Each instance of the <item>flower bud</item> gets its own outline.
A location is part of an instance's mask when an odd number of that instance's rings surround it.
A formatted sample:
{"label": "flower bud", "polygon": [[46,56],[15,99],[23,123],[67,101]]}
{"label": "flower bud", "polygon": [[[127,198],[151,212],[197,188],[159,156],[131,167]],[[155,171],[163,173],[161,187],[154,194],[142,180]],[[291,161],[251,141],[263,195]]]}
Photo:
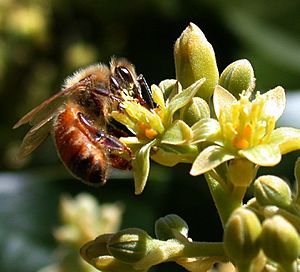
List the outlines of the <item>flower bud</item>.
{"label": "flower bud", "polygon": [[300,254],[300,240],[297,232],[295,228],[289,222],[279,215],[275,215],[274,217],[266,219],[263,223],[262,227],[261,240],[261,245],[264,252],[267,257],[280,264],[284,264],[294,262]]}
{"label": "flower bud", "polygon": [[107,243],[113,235],[114,234],[105,234],[99,236],[94,240],[88,242],[83,245],[80,250],[80,254],[83,259],[89,263],[93,264],[94,259],[104,255],[109,255],[109,254],[106,247]]}
{"label": "flower bud", "polygon": [[157,238],[161,240],[166,240],[170,239],[175,238],[174,231],[176,231],[183,235],[183,236],[187,238],[188,236],[188,226],[187,224],[182,218],[175,214],[171,214],[164,217],[159,218],[156,222],[155,225],[155,233]]}
{"label": "flower bud", "polygon": [[261,231],[261,225],[259,220],[254,212],[245,208],[239,208],[235,210],[228,220],[225,226],[224,233],[224,243],[225,249],[229,257],[233,259],[237,263],[247,263],[251,262],[254,257],[259,253],[259,238]]}
{"label": "flower bud", "polygon": [[190,126],[191,126],[201,119],[210,117],[210,110],[208,105],[206,101],[203,99],[199,97],[193,97],[191,102],[187,105],[183,109],[181,113],[181,119]]}
{"label": "flower bud", "polygon": [[118,232],[112,236],[108,243],[107,248],[110,254],[117,259],[124,262],[129,263],[133,263],[137,262],[147,255],[151,248],[151,242],[153,239],[144,231],[140,229],[134,228],[128,228],[130,229],[125,229]]}
{"label": "flower bud", "polygon": [[278,177],[269,175],[265,175],[258,178],[254,183],[254,195],[256,198],[258,203],[263,206],[274,205],[281,208],[285,208],[289,207],[292,201],[291,192],[289,186],[283,180]]}
{"label": "flower bud", "polygon": [[194,23],[190,23],[177,40],[175,44],[174,51],[176,74],[176,78],[182,85],[184,89],[186,88],[196,81],[202,78],[206,79],[205,83],[200,87],[196,95],[208,101],[218,81],[218,71],[214,51],[212,45],[207,40],[202,31]]}
{"label": "flower bud", "polygon": [[299,205],[300,203],[300,157],[298,157],[297,161],[296,161],[294,169],[295,183],[296,193],[294,202]]}
{"label": "flower bud", "polygon": [[228,166],[228,170],[227,174],[229,179],[234,185],[239,186],[244,186],[246,187],[250,185],[253,180],[255,176],[257,171],[257,167],[253,163],[246,159],[233,159],[235,160],[230,160]]}
{"label": "flower bud", "polygon": [[228,65],[222,73],[219,80],[219,85],[220,85],[226,89],[238,99],[240,98],[239,96],[242,92],[243,91],[247,91],[251,92],[254,90],[255,84],[254,72],[252,66],[248,60],[244,59],[240,60],[238,60]]}

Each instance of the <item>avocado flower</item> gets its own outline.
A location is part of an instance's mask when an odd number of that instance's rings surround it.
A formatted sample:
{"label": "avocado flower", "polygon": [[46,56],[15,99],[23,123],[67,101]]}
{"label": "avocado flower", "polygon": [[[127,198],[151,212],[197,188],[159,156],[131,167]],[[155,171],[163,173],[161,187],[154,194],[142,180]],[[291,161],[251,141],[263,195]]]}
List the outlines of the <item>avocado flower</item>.
{"label": "avocado flower", "polygon": [[193,163],[190,173],[195,176],[210,171],[226,161],[241,161],[252,164],[256,167],[261,166],[273,166],[279,163],[282,155],[300,148],[300,129],[285,127],[275,128],[276,122],[283,112],[285,107],[285,93],[283,87],[277,87],[263,94],[257,92],[253,100],[250,99],[251,92],[246,91],[242,92],[238,101],[230,92],[220,86],[216,86],[213,97],[214,111],[217,119],[209,118],[200,120],[192,126],[193,138],[192,144],[197,144],[205,142],[210,144],[202,150]]}
{"label": "avocado flower", "polygon": [[157,85],[151,85],[152,98],[155,103],[155,108],[147,108],[131,97],[123,94],[124,101],[120,104],[121,109],[112,112],[112,116],[115,120],[124,125],[131,131],[134,136],[128,137],[121,137],[120,140],[128,146],[132,151],[134,156],[132,161],[133,173],[135,185],[135,193],[139,194],[143,191],[148,177],[150,166],[150,157],[159,164],[166,166],[173,166],[180,162],[192,163],[199,153],[198,146],[191,143],[193,139],[193,134],[191,128],[188,124],[191,120],[199,119],[203,117],[208,118],[210,114],[208,104],[202,99],[194,96],[205,81],[205,79],[201,79],[184,89],[178,81],[174,80],[166,80]]}

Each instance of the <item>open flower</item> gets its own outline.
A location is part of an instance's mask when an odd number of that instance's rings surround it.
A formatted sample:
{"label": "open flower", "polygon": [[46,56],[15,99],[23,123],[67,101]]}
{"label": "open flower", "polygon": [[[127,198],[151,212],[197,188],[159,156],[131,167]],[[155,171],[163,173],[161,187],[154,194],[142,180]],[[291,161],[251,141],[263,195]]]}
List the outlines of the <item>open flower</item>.
{"label": "open flower", "polygon": [[200,103],[196,101],[194,107],[190,107],[193,102],[193,97],[205,81],[205,79],[200,79],[187,88],[183,90],[179,82],[175,80],[167,80],[160,83],[159,86],[153,85],[151,87],[153,99],[157,107],[153,109],[148,109],[132,98],[124,96],[124,100],[121,104],[122,110],[112,112],[112,117],[119,122],[126,126],[135,136],[133,137],[127,137],[119,138],[134,152],[134,157],[132,162],[135,185],[135,193],[138,194],[142,192],[146,183],[149,172],[150,164],[150,156],[155,161],[166,166],[173,166],[181,162],[185,162],[192,163],[199,153],[197,145],[191,144],[193,137],[192,130],[184,121],[184,116],[187,111],[186,107],[194,108],[201,104],[201,109],[197,113],[201,112],[205,116],[209,116],[209,108],[207,104],[204,100]]}
{"label": "open flower", "polygon": [[192,126],[193,134],[193,144],[197,144],[203,141],[213,143],[200,153],[194,162],[191,171],[191,175],[199,175],[208,171],[227,161],[234,159],[245,159],[257,166],[273,166],[279,163],[281,159],[281,155],[300,148],[300,130],[297,129],[284,127],[275,129],[275,124],[277,120],[282,114],[285,107],[285,93],[282,87],[277,87],[264,94],[257,93],[254,100],[250,102],[250,92],[241,93],[239,101],[226,90],[220,86],[216,86],[214,93],[214,108],[217,120],[210,118],[200,120]]}

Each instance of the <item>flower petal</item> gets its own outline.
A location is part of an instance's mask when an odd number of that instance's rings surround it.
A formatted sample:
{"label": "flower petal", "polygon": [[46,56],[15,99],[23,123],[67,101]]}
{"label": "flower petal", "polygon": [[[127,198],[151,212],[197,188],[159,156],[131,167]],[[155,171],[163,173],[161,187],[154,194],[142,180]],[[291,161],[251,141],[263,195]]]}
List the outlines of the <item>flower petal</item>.
{"label": "flower petal", "polygon": [[206,118],[208,119],[202,119],[200,120],[192,126],[193,137],[192,144],[194,144],[205,141],[212,141],[214,137],[220,130],[220,126],[217,120],[210,118]]}
{"label": "flower petal", "polygon": [[276,121],[281,115],[282,115],[286,105],[285,92],[283,88],[279,86],[269,91],[262,95],[267,97],[265,107],[265,114],[270,116],[274,116]]}
{"label": "flower petal", "polygon": [[159,87],[164,95],[165,99],[170,99],[179,92],[181,92],[182,88],[180,84],[177,80],[173,79],[167,79],[165,80],[164,80],[159,83]]}
{"label": "flower petal", "polygon": [[184,122],[181,120],[176,120],[172,125],[164,134],[162,138],[161,143],[166,144],[177,145],[181,145],[189,142],[192,138],[192,131],[190,127]]}
{"label": "flower petal", "polygon": [[281,154],[285,154],[292,151],[300,149],[300,130],[295,128],[285,127],[280,127],[282,128],[275,129],[272,133],[269,142],[272,144],[279,145],[280,150]]}
{"label": "flower petal", "polygon": [[150,152],[151,148],[156,142],[156,140],[154,140],[141,147],[135,154],[135,156],[132,162],[133,171],[135,187],[135,194],[141,194],[146,184],[150,169]]}
{"label": "flower petal", "polygon": [[137,122],[134,122],[128,115],[123,113],[124,112],[113,111],[111,114],[112,117],[118,122],[126,126],[131,132],[136,133],[139,131],[139,127],[137,126]]}
{"label": "flower petal", "polygon": [[165,166],[172,167],[179,163],[193,163],[199,152],[197,146],[192,145],[184,146],[162,145],[157,147],[157,151],[156,149],[151,156],[151,159],[156,162],[160,164]]}
{"label": "flower petal", "polygon": [[279,163],[281,159],[281,155],[280,150],[278,145],[274,144],[261,144],[263,145],[258,145],[248,149],[240,150],[238,154],[246,158],[250,161],[258,165],[263,166],[273,166]]}
{"label": "flower petal", "polygon": [[230,107],[233,103],[237,102],[237,99],[229,92],[226,89],[219,85],[218,84],[215,88],[213,96],[213,101],[215,113],[217,117],[218,119],[221,111],[219,110]]}
{"label": "flower petal", "polygon": [[170,102],[168,106],[168,121],[166,122],[171,122],[173,114],[179,109],[186,105],[195,95],[196,93],[204,82],[205,82],[205,79],[203,78],[199,80],[198,80],[190,86],[174,96]]}
{"label": "flower petal", "polygon": [[229,153],[225,148],[220,146],[214,145],[212,145],[203,150],[198,156],[194,162],[190,171],[190,174],[194,176],[202,174],[216,167],[222,163],[229,160],[234,158],[234,155]]}

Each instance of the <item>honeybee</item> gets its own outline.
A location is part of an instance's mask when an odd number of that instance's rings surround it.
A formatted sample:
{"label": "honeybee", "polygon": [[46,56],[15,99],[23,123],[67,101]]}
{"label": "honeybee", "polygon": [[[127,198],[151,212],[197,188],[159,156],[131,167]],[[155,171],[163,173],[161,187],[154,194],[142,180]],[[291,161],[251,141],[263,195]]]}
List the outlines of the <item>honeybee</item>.
{"label": "honeybee", "polygon": [[92,65],[76,72],[65,80],[63,89],[33,109],[18,121],[13,128],[17,128],[22,125],[28,123],[32,126],[23,139],[20,150],[20,156],[25,157],[35,150],[46,138],[49,134],[53,135],[57,150],[61,160],[73,175],[89,185],[96,186],[102,185],[107,181],[108,167],[126,170],[131,170],[132,153],[130,149],[118,139],[122,136],[128,136],[130,132],[123,127],[119,127],[111,121],[110,113],[114,110],[122,110],[121,104],[123,100],[122,91],[129,97],[134,99],[147,108],[153,108],[154,104],[149,87],[142,75],[137,76],[134,66],[124,58],[117,59],[113,58],[110,63],[110,67],[103,64]]}

